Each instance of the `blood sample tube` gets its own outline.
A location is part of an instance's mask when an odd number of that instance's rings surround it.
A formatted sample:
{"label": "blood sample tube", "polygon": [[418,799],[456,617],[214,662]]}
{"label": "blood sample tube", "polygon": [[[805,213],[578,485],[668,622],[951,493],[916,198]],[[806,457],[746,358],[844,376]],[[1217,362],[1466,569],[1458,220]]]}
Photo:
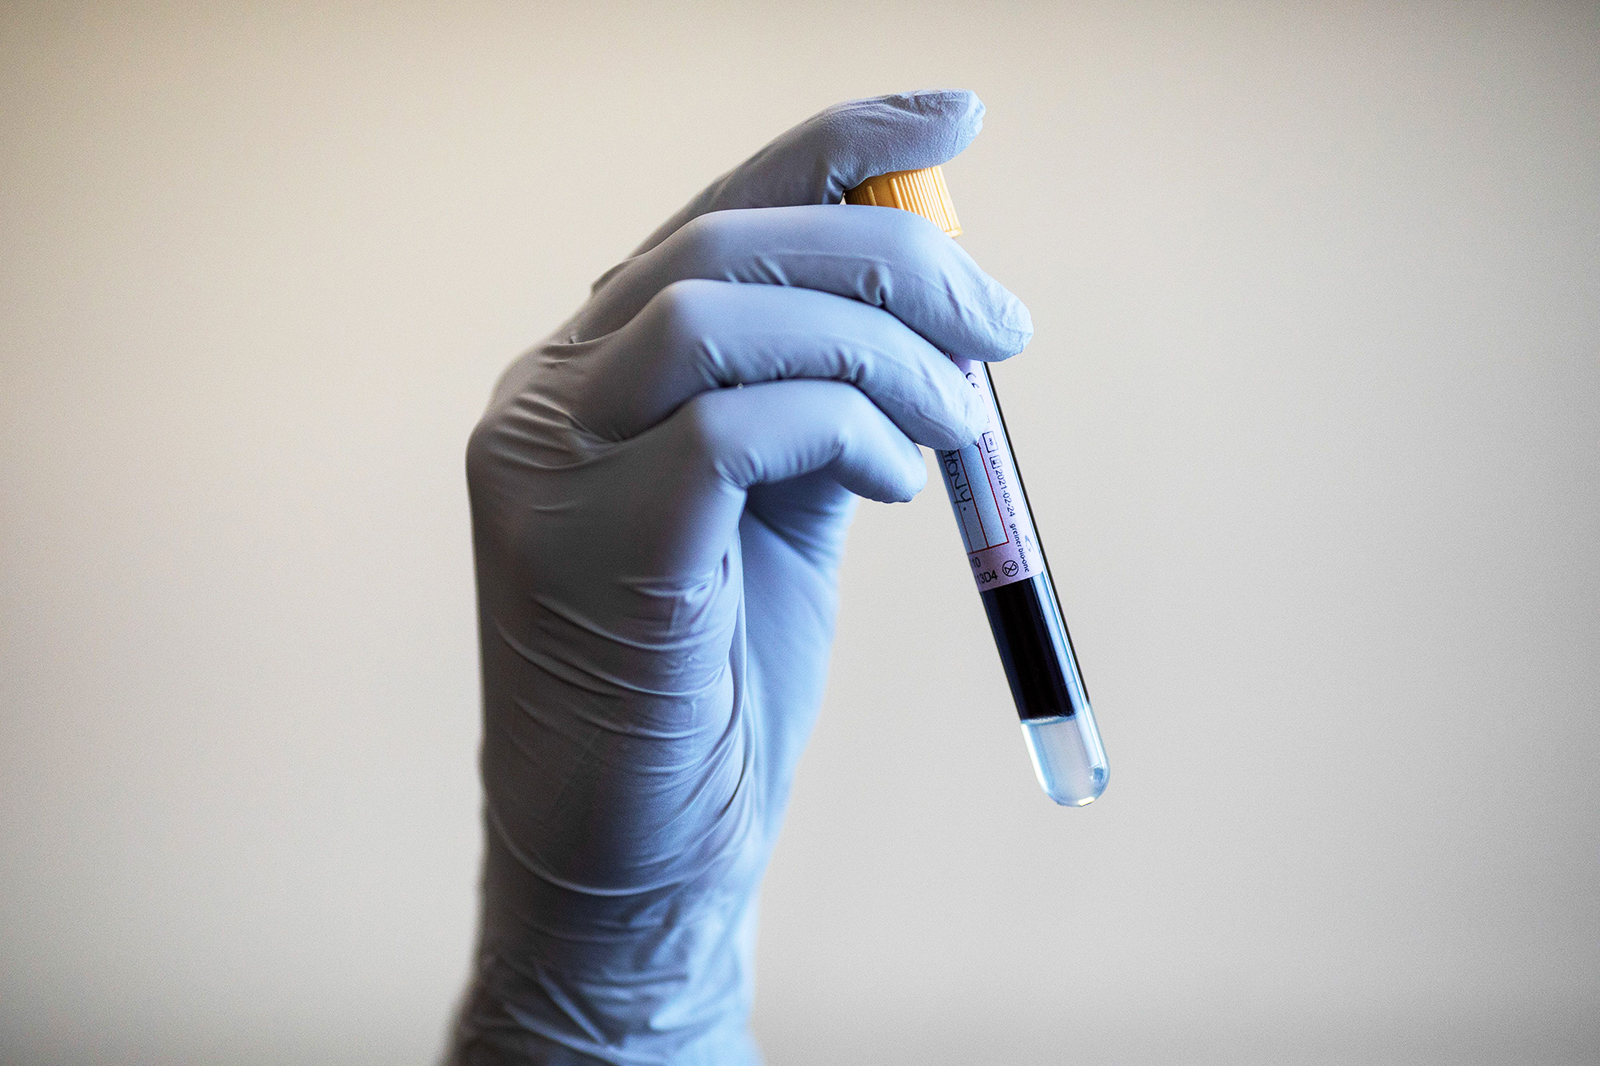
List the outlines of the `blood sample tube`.
{"label": "blood sample tube", "polygon": [[[989,423],[978,440],[963,448],[935,453],[1013,697],[1039,783],[1050,798],[1061,805],[1084,806],[1101,796],[1109,779],[1108,763],[1031,512],[987,366],[951,352],[952,359],[985,401]],[[924,215],[953,237],[961,233],[940,167],[894,172],[870,179],[846,193],[845,203],[901,208]]]}

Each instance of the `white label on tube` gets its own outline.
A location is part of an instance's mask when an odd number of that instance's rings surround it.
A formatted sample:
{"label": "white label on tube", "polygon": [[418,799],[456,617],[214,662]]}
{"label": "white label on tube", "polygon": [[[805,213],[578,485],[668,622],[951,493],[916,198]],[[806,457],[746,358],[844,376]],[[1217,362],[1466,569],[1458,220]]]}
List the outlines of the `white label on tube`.
{"label": "white label on tube", "polygon": [[1045,571],[1043,559],[985,368],[980,364],[958,357],[951,358],[984,400],[988,423],[978,441],[961,449],[935,452],[980,591],[1028,579]]}

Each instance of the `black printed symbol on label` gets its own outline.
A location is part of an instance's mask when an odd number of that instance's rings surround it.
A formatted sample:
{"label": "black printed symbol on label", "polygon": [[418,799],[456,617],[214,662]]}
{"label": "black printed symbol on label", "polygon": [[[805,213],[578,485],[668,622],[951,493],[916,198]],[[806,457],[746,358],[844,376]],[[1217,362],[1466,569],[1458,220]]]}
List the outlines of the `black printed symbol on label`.
{"label": "black printed symbol on label", "polygon": [[1006,577],[1014,577],[1018,571],[1018,564],[1013,560],[1007,560],[1001,568]]}

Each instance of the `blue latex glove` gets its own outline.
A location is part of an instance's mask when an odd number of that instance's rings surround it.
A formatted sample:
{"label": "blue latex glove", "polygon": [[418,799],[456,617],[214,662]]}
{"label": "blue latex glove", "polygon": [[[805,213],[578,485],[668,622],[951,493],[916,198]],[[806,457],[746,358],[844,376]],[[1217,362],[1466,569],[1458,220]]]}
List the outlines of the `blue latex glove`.
{"label": "blue latex glove", "polygon": [[837,105],[792,130],[712,185],[597,283],[583,309],[507,371],[467,449],[478,581],[485,717],[482,756],[487,836],[480,941],[454,1044],[453,1063],[758,1063],[749,1028],[757,890],[787,803],[793,771],[820,704],[833,631],[837,570],[855,496],[904,502],[925,484],[925,465],[915,443],[950,449],[972,441],[982,421],[972,390],[942,351],[993,361],[1019,352],[1032,334],[1028,311],[934,225],[906,211],[838,205],[844,190],[877,173],[939,164],[964,148],[981,126],[982,104],[958,90],[885,97]]}

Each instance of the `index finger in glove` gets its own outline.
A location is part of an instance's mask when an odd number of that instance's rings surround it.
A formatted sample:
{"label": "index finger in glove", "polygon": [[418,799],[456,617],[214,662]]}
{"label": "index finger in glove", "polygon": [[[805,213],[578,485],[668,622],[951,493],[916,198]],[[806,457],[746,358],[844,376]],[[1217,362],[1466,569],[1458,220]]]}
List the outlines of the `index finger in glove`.
{"label": "index finger in glove", "polygon": [[939,165],[963,151],[981,129],[984,106],[975,94],[965,90],[925,90],[849,101],[825,109],[775,139],[749,159],[715,181],[654,232],[633,254],[639,254],[656,246],[689,221],[703,214],[727,209],[840,203],[846,190],[877,174]]}
{"label": "index finger in glove", "polygon": [[1003,360],[1021,351],[1032,335],[1032,319],[1022,302],[982,269],[937,226],[913,212],[880,207],[815,205],[761,210],[729,210],[695,219],[658,247],[621,265],[570,326],[573,341],[599,336],[622,327],[654,297],[675,282],[690,279],[742,282],[811,289],[851,298],[888,311],[942,351],[984,361]]}

